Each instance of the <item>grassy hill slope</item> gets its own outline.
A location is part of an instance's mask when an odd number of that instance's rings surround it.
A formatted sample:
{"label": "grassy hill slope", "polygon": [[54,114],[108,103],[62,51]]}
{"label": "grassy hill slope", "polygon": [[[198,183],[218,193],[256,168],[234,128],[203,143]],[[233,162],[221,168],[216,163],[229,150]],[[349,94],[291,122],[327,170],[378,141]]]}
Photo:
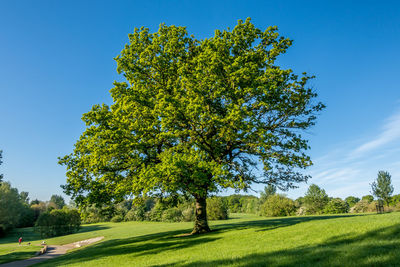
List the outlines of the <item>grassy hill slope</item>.
{"label": "grassy hill slope", "polygon": [[[316,216],[276,218],[266,218],[255,216],[234,214],[230,220],[211,222],[213,232],[205,235],[193,236],[179,236],[190,231],[193,223],[167,223],[145,222],[107,223],[84,226],[82,230],[77,234],[45,240],[50,244],[63,244],[98,236],[105,236],[104,240],[97,244],[72,251],[66,255],[43,263],[37,266],[200,266],[286,266],[290,265],[317,266],[400,266],[400,212],[380,215],[371,214],[360,215]],[[2,246],[8,245],[0,243],[0,255]]]}

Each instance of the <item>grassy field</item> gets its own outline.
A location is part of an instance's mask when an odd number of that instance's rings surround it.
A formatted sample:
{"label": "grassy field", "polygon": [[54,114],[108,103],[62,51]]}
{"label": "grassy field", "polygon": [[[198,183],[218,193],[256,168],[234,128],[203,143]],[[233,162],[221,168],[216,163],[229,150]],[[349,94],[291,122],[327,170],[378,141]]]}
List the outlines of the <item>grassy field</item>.
{"label": "grassy field", "polygon": [[[190,231],[193,223],[172,223],[138,222],[108,223],[85,225],[80,232],[75,234],[45,240],[50,244],[64,244],[99,236],[105,236],[104,240],[94,245],[73,250],[64,256],[42,263],[37,266],[400,266],[400,212],[380,215],[375,214],[270,218],[265,218],[251,215],[233,214],[229,220],[211,222],[213,233],[196,236],[179,236]],[[0,263],[7,258],[27,257],[31,248],[19,247],[16,241],[18,233],[14,233],[15,236],[0,240]],[[42,240],[25,229],[26,239],[31,239],[35,245]]]}

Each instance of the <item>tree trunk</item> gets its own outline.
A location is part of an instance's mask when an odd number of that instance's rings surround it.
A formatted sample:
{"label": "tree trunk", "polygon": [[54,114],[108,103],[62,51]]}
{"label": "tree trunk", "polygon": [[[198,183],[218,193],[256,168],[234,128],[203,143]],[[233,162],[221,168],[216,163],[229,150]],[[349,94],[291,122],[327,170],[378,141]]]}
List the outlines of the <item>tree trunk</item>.
{"label": "tree trunk", "polygon": [[208,225],[206,207],[206,198],[204,197],[197,197],[195,198],[196,204],[195,202],[196,207],[195,216],[195,223],[194,228],[191,234],[200,234],[210,232],[210,229]]}

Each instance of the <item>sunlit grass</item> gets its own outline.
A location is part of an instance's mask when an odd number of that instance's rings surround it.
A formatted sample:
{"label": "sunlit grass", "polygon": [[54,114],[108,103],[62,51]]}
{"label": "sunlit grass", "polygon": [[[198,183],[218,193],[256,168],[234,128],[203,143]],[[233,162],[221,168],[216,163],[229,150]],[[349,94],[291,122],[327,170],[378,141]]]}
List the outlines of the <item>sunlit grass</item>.
{"label": "sunlit grass", "polygon": [[81,233],[45,240],[50,244],[63,244],[98,236],[105,236],[104,240],[91,246],[78,249],[56,259],[44,262],[40,266],[168,266],[323,266],[396,266],[400,261],[400,212],[380,215],[370,214],[366,215],[310,216],[304,217],[266,218],[250,215],[233,214],[231,220],[211,222],[213,233],[196,236],[179,236],[190,231],[193,223],[167,223],[145,222],[107,223],[84,226]]}

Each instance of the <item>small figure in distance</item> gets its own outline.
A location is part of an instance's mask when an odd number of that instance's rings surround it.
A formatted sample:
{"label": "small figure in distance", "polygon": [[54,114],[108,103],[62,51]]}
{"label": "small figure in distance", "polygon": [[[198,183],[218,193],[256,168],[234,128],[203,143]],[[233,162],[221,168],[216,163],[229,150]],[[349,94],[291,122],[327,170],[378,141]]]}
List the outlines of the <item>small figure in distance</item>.
{"label": "small figure in distance", "polygon": [[22,242],[22,237],[21,236],[18,240],[19,244],[20,246]]}
{"label": "small figure in distance", "polygon": [[29,241],[27,244],[28,246],[32,244],[30,243]]}

